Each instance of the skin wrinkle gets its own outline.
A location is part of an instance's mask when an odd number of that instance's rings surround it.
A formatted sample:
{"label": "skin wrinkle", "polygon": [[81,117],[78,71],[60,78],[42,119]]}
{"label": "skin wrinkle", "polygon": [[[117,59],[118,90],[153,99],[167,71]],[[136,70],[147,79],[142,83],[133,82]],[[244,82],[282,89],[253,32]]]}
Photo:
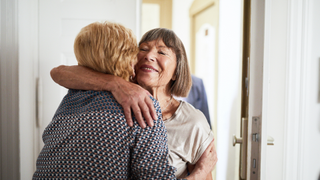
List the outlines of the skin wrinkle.
{"label": "skin wrinkle", "polygon": [[[165,112],[166,108],[164,108],[172,105],[177,103],[170,101],[170,97],[172,97],[170,89],[172,82],[174,78],[177,66],[177,62],[176,55],[173,49],[167,47],[161,39],[160,40],[156,40],[140,43],[139,51],[138,56],[138,62],[136,66],[136,70],[139,75],[137,80],[139,84],[146,89],[159,101],[163,111],[163,116],[165,116],[164,112]],[[145,65],[150,66],[155,70],[145,70],[141,69]],[[167,117],[171,117],[171,113],[167,114],[166,112]],[[172,111],[172,108],[168,108],[168,111]]]}

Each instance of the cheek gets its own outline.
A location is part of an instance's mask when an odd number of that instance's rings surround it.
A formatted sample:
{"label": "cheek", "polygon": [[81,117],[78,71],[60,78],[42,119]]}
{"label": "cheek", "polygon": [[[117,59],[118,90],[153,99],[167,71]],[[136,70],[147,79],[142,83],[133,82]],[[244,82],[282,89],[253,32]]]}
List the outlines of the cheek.
{"label": "cheek", "polygon": [[139,72],[139,67],[138,69],[139,64],[137,63],[134,68],[135,70],[135,71],[136,76]]}
{"label": "cheek", "polygon": [[137,56],[138,60],[138,62],[142,60],[143,56],[143,55],[140,51]]}
{"label": "cheek", "polygon": [[172,75],[174,74],[176,67],[176,63],[174,62],[168,62],[168,61],[164,63],[163,66],[163,68],[164,66],[167,72],[165,73]]}

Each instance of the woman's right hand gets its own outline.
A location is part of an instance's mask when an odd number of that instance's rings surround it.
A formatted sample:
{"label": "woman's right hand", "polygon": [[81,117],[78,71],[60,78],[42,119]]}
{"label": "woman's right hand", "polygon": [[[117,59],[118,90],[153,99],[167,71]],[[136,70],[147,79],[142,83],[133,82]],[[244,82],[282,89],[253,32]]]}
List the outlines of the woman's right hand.
{"label": "woman's right hand", "polygon": [[[154,108],[152,100],[150,98],[150,93],[138,85],[133,83],[128,82],[123,79],[119,77],[98,72],[88,68],[81,66],[64,66],[62,65],[51,70],[50,74],[53,80],[60,85],[70,89],[93,90],[99,91],[101,90],[110,91],[114,96],[117,101],[122,105],[127,122],[129,126],[132,126],[133,124],[131,113],[133,111],[137,121],[142,128],[146,128],[146,123],[150,126],[154,125],[153,119],[157,119],[157,115]],[[144,122],[143,116],[146,120]]]}
{"label": "woman's right hand", "polygon": [[141,127],[144,128],[146,127],[145,121],[143,120],[143,116],[144,117],[148,125],[152,127],[154,124],[153,119],[156,120],[157,118],[152,100],[150,98],[151,94],[140,86],[136,84],[132,83],[126,81],[121,78],[114,76],[115,80],[112,81],[115,83],[114,86],[111,91],[115,98],[122,106],[123,107],[126,119],[129,126],[133,126],[132,115],[131,117],[131,112],[132,110],[134,114],[136,119]]}

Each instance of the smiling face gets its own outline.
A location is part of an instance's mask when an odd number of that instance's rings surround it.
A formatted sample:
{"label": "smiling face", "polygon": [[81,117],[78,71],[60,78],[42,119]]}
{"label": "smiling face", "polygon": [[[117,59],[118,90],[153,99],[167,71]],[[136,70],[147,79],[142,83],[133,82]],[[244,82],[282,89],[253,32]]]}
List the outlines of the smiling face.
{"label": "smiling face", "polygon": [[139,45],[138,62],[136,65],[136,79],[139,85],[150,91],[152,94],[156,90],[162,90],[168,92],[171,80],[175,80],[175,73],[177,62],[175,53],[172,49],[167,47],[162,40],[152,40],[154,41],[144,42]]}

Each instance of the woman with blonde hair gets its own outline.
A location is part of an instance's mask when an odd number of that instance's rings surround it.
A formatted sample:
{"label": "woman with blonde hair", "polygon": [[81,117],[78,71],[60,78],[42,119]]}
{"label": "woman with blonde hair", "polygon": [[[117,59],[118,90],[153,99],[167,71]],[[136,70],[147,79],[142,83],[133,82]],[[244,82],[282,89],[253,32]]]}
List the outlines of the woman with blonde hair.
{"label": "woman with blonde hair", "polygon": [[[174,179],[174,168],[168,164],[167,156],[168,152],[166,141],[166,131],[163,122],[160,118],[156,120],[154,128],[143,129],[135,123],[134,127],[129,127],[126,123],[121,105],[116,101],[111,93],[106,91],[91,91],[69,90],[57,110],[51,122],[44,131],[43,136],[44,146],[37,160],[36,166],[37,168],[32,179],[153,179]],[[128,81],[130,76],[134,75],[133,65],[136,63],[136,55],[138,51],[137,43],[132,31],[119,24],[107,22],[102,23],[93,23],[83,28],[75,39],[74,46],[74,51],[79,65],[87,67],[101,73],[111,74],[121,78],[125,81]],[[159,113],[159,104],[152,98],[158,113]]]}
{"label": "woman with blonde hair", "polygon": [[[159,101],[161,109],[161,116],[164,121],[168,133],[169,159],[170,164],[177,168],[176,177],[181,178],[186,178],[192,172],[194,167],[202,163],[201,159],[206,155],[206,149],[211,149],[213,159],[210,163],[206,164],[207,167],[214,166],[217,160],[213,143],[213,134],[203,113],[184,101],[178,101],[172,96],[186,96],[190,90],[191,84],[191,77],[186,54],[183,44],[173,31],[165,28],[157,28],[147,32],[142,38],[139,44],[138,61],[135,67],[136,75],[133,81],[142,87],[142,88],[132,83],[124,81],[116,76],[109,75],[96,72],[84,67],[78,66],[69,67],[63,66],[56,68],[51,71],[52,78],[59,84],[69,88],[92,90],[106,90],[111,92],[123,107],[126,115],[128,124],[132,126],[131,116],[131,108],[134,113],[140,125],[145,128],[145,123],[142,116],[144,116],[148,124],[153,127],[153,121],[150,121],[151,117],[157,119],[154,113],[149,114],[149,109],[153,109],[149,99],[150,94]],[[209,172],[204,175],[211,179],[211,175]],[[79,76],[79,74],[85,74],[85,76]],[[142,90],[143,87],[147,91]]]}

